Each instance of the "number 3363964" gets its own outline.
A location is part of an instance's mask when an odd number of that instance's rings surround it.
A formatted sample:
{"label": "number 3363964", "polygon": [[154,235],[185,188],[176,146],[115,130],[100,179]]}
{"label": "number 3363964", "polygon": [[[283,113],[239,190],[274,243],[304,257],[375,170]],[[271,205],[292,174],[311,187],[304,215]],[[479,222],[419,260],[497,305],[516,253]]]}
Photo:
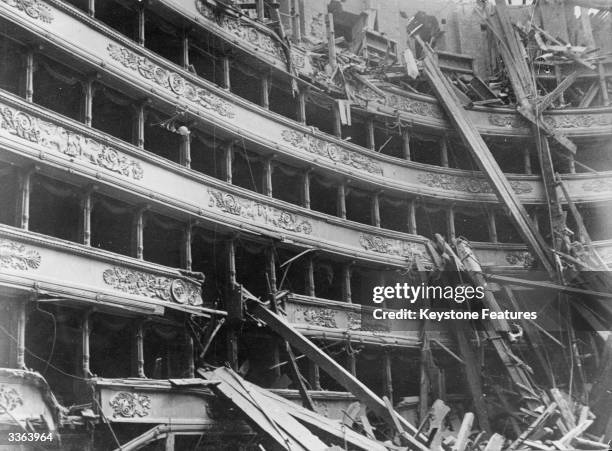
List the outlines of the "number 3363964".
{"label": "number 3363964", "polygon": [[8,433],[8,438],[7,436],[9,442],[49,442],[53,441],[53,435],[51,432],[47,433],[29,433],[23,432],[25,433]]}

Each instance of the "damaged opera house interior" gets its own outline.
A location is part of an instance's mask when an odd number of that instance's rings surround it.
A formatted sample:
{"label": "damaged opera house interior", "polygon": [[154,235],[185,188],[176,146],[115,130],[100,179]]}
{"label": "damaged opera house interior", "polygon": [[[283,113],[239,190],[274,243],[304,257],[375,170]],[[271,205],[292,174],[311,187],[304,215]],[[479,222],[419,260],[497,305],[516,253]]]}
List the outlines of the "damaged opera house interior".
{"label": "damaged opera house interior", "polygon": [[[480,450],[608,450],[612,435],[612,11],[610,0],[0,0],[0,450],[287,450],[291,451]],[[372,308],[396,313],[412,304],[393,299],[373,303],[375,288],[404,286],[476,288],[484,295],[478,300],[454,304],[457,310],[499,313],[467,321],[439,321],[431,317],[373,319]],[[418,298],[414,305],[430,308],[433,301]]]}

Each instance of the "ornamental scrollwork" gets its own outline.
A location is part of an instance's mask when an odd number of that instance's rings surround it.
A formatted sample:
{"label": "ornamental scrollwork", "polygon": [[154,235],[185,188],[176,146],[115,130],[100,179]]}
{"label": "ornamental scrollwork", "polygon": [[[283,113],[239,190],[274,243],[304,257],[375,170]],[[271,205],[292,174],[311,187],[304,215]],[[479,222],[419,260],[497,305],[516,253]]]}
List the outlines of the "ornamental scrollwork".
{"label": "ornamental scrollwork", "polygon": [[[542,119],[545,125],[552,129],[573,128],[583,128],[607,126],[612,125],[612,116],[601,114],[583,114],[577,115],[575,114],[565,115],[544,115]],[[492,113],[487,116],[490,124],[507,128],[523,128],[528,126],[528,122],[518,114],[496,114]]]}
{"label": "ornamental scrollwork", "polygon": [[119,392],[109,401],[109,405],[113,408],[113,417],[122,417],[126,418],[143,417],[148,416],[151,404],[150,396],[142,394],[125,392]]}
{"label": "ornamental scrollwork", "polygon": [[197,306],[203,303],[201,295],[202,291],[199,285],[185,281],[181,279],[173,279],[166,277],[154,275],[126,268],[118,267],[113,267],[105,270],[102,275],[103,281],[114,289],[127,293],[140,296],[158,299],[165,301],[173,301],[180,304],[185,304]]}
{"label": "ornamental scrollwork", "polygon": [[205,109],[213,111],[219,115],[224,117],[231,118],[235,117],[235,112],[232,105],[206,89],[201,88],[190,82],[178,74],[169,71],[157,65],[144,56],[140,56],[128,49],[110,42],[107,48],[109,55],[125,67],[137,72],[144,78],[152,81],[164,88],[197,104]]}
{"label": "ornamental scrollwork", "polygon": [[258,29],[249,23],[238,18],[222,14],[218,14],[213,8],[204,1],[200,0],[196,0],[195,4],[198,12],[205,18],[216,23],[219,27],[251,45],[257,47],[263,52],[268,54],[286,63],[286,58],[280,43],[275,40],[272,36]]}
{"label": "ornamental scrollwork", "polygon": [[359,240],[362,248],[368,251],[385,254],[394,255],[411,259],[417,257],[423,262],[428,262],[430,259],[424,248],[420,249],[417,243],[412,243],[400,240],[392,239],[388,239],[378,235],[361,234]]}
{"label": "ornamental scrollwork", "polygon": [[360,330],[362,326],[362,322],[361,313],[351,312],[349,312],[347,316],[348,322],[348,329],[353,331]]}
{"label": "ornamental scrollwork", "polygon": [[27,249],[25,245],[15,242],[3,239],[0,239],[0,269],[10,269],[21,270],[36,269],[39,267],[41,260],[40,254],[35,250]]}
{"label": "ornamental scrollwork", "polygon": [[528,125],[527,121],[517,114],[513,115],[509,114],[489,114],[488,117],[489,123],[496,126],[508,128],[520,128],[525,127]]}
{"label": "ornamental scrollwork", "polygon": [[383,171],[382,167],[372,159],[353,151],[348,150],[310,135],[293,130],[283,130],[281,134],[283,140],[296,148],[327,158],[332,161],[336,162],[371,173],[383,175]]}
{"label": "ornamental scrollwork", "polygon": [[0,415],[10,412],[14,410],[18,407],[23,405],[23,398],[15,388],[4,386],[6,385],[0,385]]}
{"label": "ornamental scrollwork", "polygon": [[0,0],[4,3],[19,10],[25,12],[29,16],[34,19],[40,20],[45,23],[50,23],[54,20],[51,10],[48,6],[37,0]]}
{"label": "ornamental scrollwork", "polygon": [[97,141],[59,126],[32,116],[26,113],[0,104],[0,128],[20,138],[40,145],[49,150],[61,153],[71,158],[79,159],[127,177],[139,180],[143,178],[144,172],[139,162]]}
{"label": "ornamental scrollwork", "polygon": [[444,112],[438,105],[408,98],[399,95],[387,94],[386,97],[386,103],[388,106],[404,112],[415,114],[421,116],[433,117],[441,120],[445,118]]}
{"label": "ornamental scrollwork", "polygon": [[[489,194],[494,192],[488,181],[482,178],[459,176],[446,174],[430,173],[423,173],[418,175],[418,181],[430,187],[451,191],[458,191],[470,193],[474,193]],[[533,191],[533,186],[526,182],[514,180],[509,182],[510,185],[516,194],[526,194]]]}
{"label": "ornamental scrollwork", "polygon": [[582,189],[585,191],[601,192],[612,191],[612,181],[601,179],[593,180],[582,183]]}
{"label": "ornamental scrollwork", "polygon": [[301,218],[297,215],[287,211],[253,201],[249,201],[238,198],[232,194],[223,192],[217,190],[209,189],[209,207],[216,208],[225,213],[227,213],[257,222],[261,222],[267,225],[298,233],[311,234],[313,229],[310,222]]}
{"label": "ornamental scrollwork", "polygon": [[532,267],[535,262],[535,258],[529,252],[525,251],[523,252],[517,252],[507,253],[505,257],[506,261],[511,265],[516,266],[520,265],[527,269]]}
{"label": "ornamental scrollwork", "polygon": [[551,128],[555,129],[562,128],[586,128],[593,127],[608,126],[612,124],[612,119],[610,115],[598,114],[583,114],[579,115],[545,115],[542,121]]}
{"label": "ornamental scrollwork", "polygon": [[335,316],[336,312],[333,310],[328,308],[310,307],[299,307],[295,310],[302,313],[303,320],[307,323],[318,326],[322,327],[331,328],[338,328]]}

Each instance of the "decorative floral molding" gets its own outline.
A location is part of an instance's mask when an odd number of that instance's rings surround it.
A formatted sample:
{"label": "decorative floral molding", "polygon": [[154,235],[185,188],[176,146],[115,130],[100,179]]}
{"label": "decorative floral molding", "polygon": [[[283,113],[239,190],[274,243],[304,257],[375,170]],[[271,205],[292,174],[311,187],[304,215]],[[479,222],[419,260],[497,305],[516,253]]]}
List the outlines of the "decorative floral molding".
{"label": "decorative floral molding", "polygon": [[[612,117],[607,114],[593,114],[573,115],[547,115],[543,116],[543,122],[549,127],[554,129],[569,128],[585,128],[601,126],[607,126],[612,124]],[[488,114],[489,124],[507,128],[524,128],[530,125],[524,118],[517,114],[513,115],[509,114]]]}
{"label": "decorative floral molding", "polygon": [[559,128],[587,128],[592,127],[607,126],[612,124],[612,117],[607,114],[585,114],[583,115],[545,115],[543,120],[545,124],[552,128],[558,129]]}
{"label": "decorative floral molding", "polygon": [[317,138],[294,130],[283,130],[281,135],[283,140],[296,147],[339,163],[372,173],[382,175],[383,171],[382,167],[372,159],[368,157]]}
{"label": "decorative floral molding", "polygon": [[338,328],[335,317],[336,313],[333,309],[318,307],[307,306],[307,307],[301,306],[296,308],[296,311],[302,313],[303,320],[307,323],[322,327],[331,328]]}
{"label": "decorative floral molding", "polygon": [[410,259],[417,257],[424,263],[431,261],[424,248],[419,248],[418,244],[400,240],[392,239],[388,239],[377,235],[361,234],[359,240],[361,245],[365,250],[383,254],[396,255]]}
{"label": "decorative floral molding", "polygon": [[348,324],[348,329],[351,330],[361,330],[362,324],[361,313],[352,312],[348,312],[347,316]]}
{"label": "decorative floral molding", "polygon": [[0,239],[0,269],[10,269],[21,270],[36,269],[39,267],[41,260],[40,254],[34,250],[28,250],[25,245],[15,242],[3,239]]}
{"label": "decorative floral molding", "polygon": [[493,114],[489,114],[488,119],[490,124],[502,127],[509,128],[523,128],[528,126],[528,122],[524,118],[517,114],[512,115],[510,114],[502,114],[497,113]]}
{"label": "decorative floral molding", "polygon": [[201,88],[190,82],[178,74],[169,71],[155,64],[147,58],[139,55],[128,49],[110,42],[107,48],[109,55],[124,66],[139,73],[145,79],[154,81],[158,85],[169,90],[175,94],[187,99],[195,103],[204,108],[215,112],[221,116],[232,118],[236,115],[232,105],[206,89]]}
{"label": "decorative floral molding", "polygon": [[21,11],[25,12],[28,16],[46,23],[50,23],[54,20],[51,10],[48,6],[37,0],[0,0],[4,3]]}
{"label": "decorative floral molding", "polygon": [[213,22],[225,31],[230,33],[252,46],[258,47],[262,51],[286,63],[286,58],[280,43],[275,40],[272,36],[258,29],[254,26],[245,21],[243,21],[239,18],[230,16],[225,14],[219,14],[219,10],[214,9],[204,1],[200,0],[195,0],[196,10],[205,18]]}
{"label": "decorative floral molding", "polygon": [[40,145],[50,150],[61,153],[69,157],[79,159],[119,174],[139,180],[143,177],[143,170],[138,162],[95,140],[76,133],[54,124],[37,118],[16,109],[0,104],[0,129],[6,130],[11,134]]}
{"label": "decorative floral molding", "polygon": [[517,252],[507,253],[505,257],[506,261],[511,265],[516,266],[520,265],[526,268],[531,268],[535,262],[535,258],[529,252],[525,251],[523,252]]}
{"label": "decorative floral molding", "polygon": [[[459,191],[471,193],[479,193],[488,194],[494,192],[488,181],[482,178],[433,173],[423,173],[418,175],[419,182],[431,187],[451,191]],[[525,194],[533,191],[533,187],[528,182],[514,181],[509,181],[510,185],[516,194]]]}
{"label": "decorative floral molding", "polygon": [[104,282],[108,285],[117,290],[131,294],[168,301],[173,301],[180,304],[199,305],[203,303],[201,295],[202,291],[199,285],[185,281],[181,279],[173,279],[161,276],[157,276],[150,274],[130,269],[118,267],[113,267],[104,271],[102,275]]}
{"label": "decorative floral molding", "polygon": [[109,403],[113,410],[113,417],[118,417],[118,416],[126,418],[143,417],[147,416],[149,413],[151,403],[150,396],[142,394],[125,392],[120,392],[112,398]]}
{"label": "decorative floral molding", "polygon": [[582,184],[582,189],[585,191],[601,192],[612,191],[612,181],[605,179],[599,179],[587,181]]}
{"label": "decorative floral molding", "polygon": [[422,101],[416,100],[401,96],[387,93],[386,98],[386,104],[391,107],[401,111],[418,115],[432,117],[438,119],[446,119],[443,110],[438,105]]}
{"label": "decorative floral molding", "polygon": [[23,398],[15,388],[4,386],[6,385],[0,385],[0,417],[5,413],[11,412],[20,406],[23,406]]}
{"label": "decorative floral molding", "polygon": [[209,189],[209,207],[216,208],[225,213],[227,213],[257,222],[261,222],[265,224],[280,228],[285,230],[309,235],[312,231],[312,227],[311,223],[290,212],[256,202],[240,199],[231,194],[216,190]]}

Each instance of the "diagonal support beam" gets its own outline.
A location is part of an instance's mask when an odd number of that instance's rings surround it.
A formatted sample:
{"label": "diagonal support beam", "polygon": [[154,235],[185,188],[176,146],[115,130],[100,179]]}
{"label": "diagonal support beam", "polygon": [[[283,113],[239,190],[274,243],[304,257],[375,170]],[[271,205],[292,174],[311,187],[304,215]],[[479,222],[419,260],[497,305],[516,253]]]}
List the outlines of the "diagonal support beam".
{"label": "diagonal support beam", "polygon": [[497,196],[507,209],[511,218],[517,227],[522,237],[529,245],[543,266],[549,274],[555,275],[555,268],[553,259],[544,240],[533,225],[528,215],[475,126],[466,116],[448,82],[435,62],[432,54],[428,53],[423,62],[424,72],[455,128],[470,151],[472,156],[487,178]]}
{"label": "diagonal support beam", "polygon": [[429,448],[425,446],[421,440],[426,439],[418,434],[416,438],[410,433],[416,435],[417,431],[415,427],[401,416],[392,417],[384,401],[340,365],[332,358],[319,349],[316,345],[286,322],[284,318],[258,303],[253,312],[254,316],[263,321],[273,330],[290,343],[294,347],[299,350],[325,371],[347,390],[353,394],[379,417],[385,421],[388,425],[395,429],[395,420],[399,421],[402,427],[408,432],[401,435],[409,442],[411,447],[422,451],[429,451]]}
{"label": "diagonal support beam", "polygon": [[552,105],[552,103],[572,85],[576,80],[578,76],[578,72],[574,71],[556,86],[553,91],[552,91],[539,101],[536,107],[536,115],[538,116],[545,110]]}

